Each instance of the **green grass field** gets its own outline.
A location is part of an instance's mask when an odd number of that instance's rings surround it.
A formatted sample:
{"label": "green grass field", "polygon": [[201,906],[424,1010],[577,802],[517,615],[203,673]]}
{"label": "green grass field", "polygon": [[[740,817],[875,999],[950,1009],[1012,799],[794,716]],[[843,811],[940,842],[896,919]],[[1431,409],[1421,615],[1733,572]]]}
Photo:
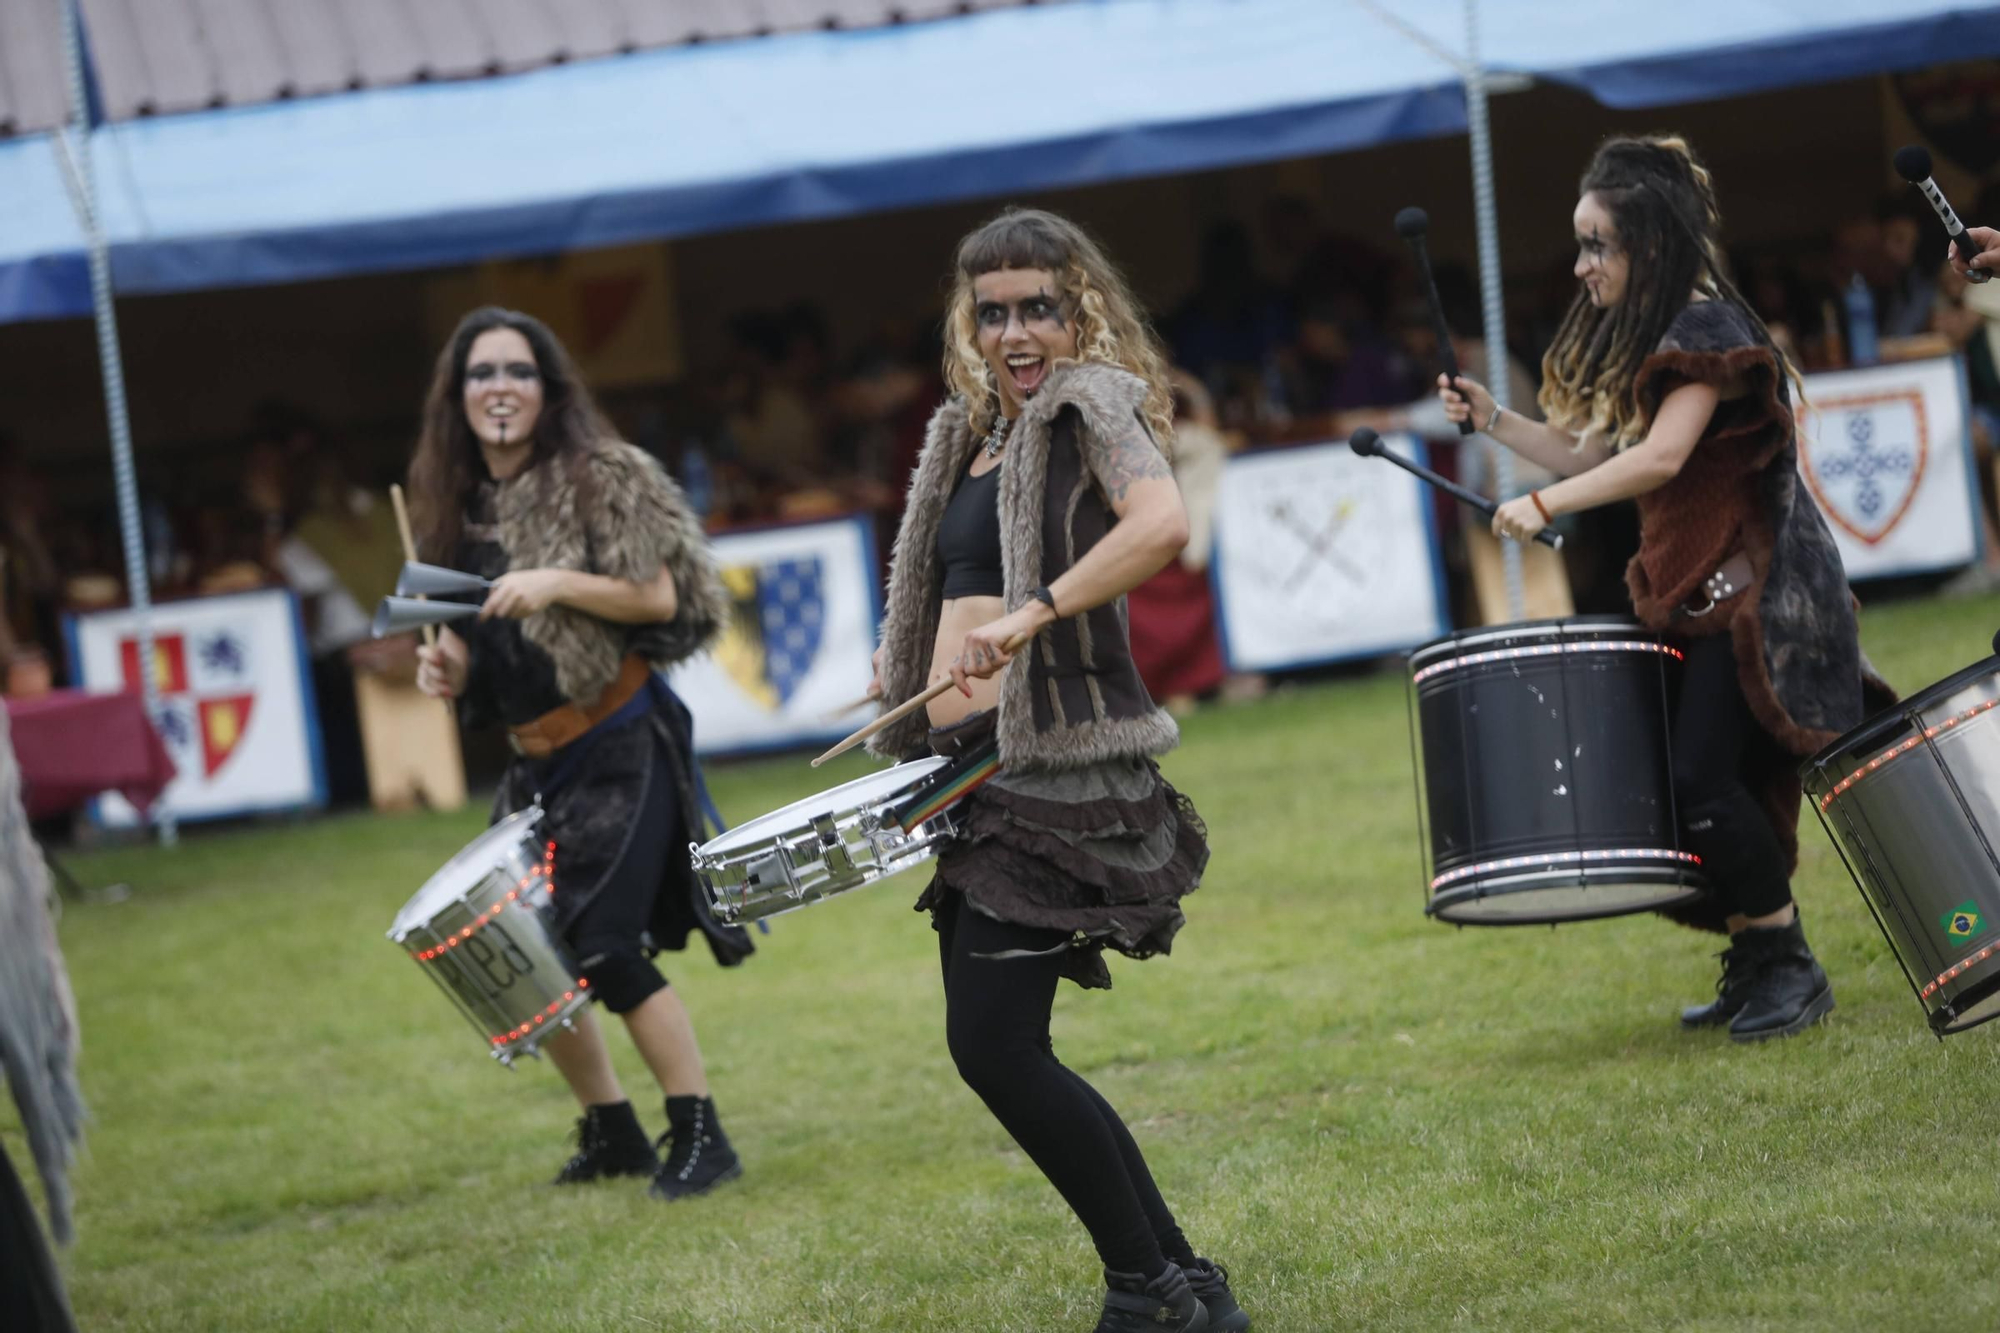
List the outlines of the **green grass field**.
{"label": "green grass field", "polygon": [[[1114,959],[1115,991],[1058,997],[1057,1050],[1126,1114],[1196,1246],[1226,1262],[1259,1330],[1969,1329],[2000,1323],[2000,1284],[1982,1236],[2000,1225],[1984,1117],[2000,1074],[2000,1025],[1938,1043],[1824,835],[1808,816],[1799,894],[1840,1004],[1826,1027],[1755,1048],[1677,1030],[1676,1008],[1711,992],[1716,942],[1646,916],[1549,930],[1453,930],[1423,917],[1402,680],[1386,672],[1284,690],[1259,703],[1201,713],[1166,767],[1206,816],[1216,852],[1174,956],[1140,965]],[[658,1206],[634,1182],[552,1189],[574,1111],[551,1068],[503,1071],[383,931],[404,899],[481,825],[472,809],[451,816],[349,817],[194,836],[171,854],[142,846],[74,858],[86,882],[133,884],[129,902],[69,907],[61,929],[83,1015],[85,1087],[96,1118],[77,1174],[79,1240],[63,1261],[86,1330],[1086,1330],[1102,1288],[1087,1239],[1057,1197],[956,1078],[944,1049],[934,935],[910,910],[923,870],[780,920],[749,965],[725,974],[702,951],[663,960],[698,1019],[720,1108],[747,1161],[747,1178],[706,1200]],[[2000,599],[1871,607],[1864,629],[1875,662],[1908,693],[1985,654]],[[713,772],[722,808],[739,820],[866,770],[860,759],[817,773],[798,756]],[[654,1133],[662,1116],[635,1054],[614,1029],[619,1066]]]}

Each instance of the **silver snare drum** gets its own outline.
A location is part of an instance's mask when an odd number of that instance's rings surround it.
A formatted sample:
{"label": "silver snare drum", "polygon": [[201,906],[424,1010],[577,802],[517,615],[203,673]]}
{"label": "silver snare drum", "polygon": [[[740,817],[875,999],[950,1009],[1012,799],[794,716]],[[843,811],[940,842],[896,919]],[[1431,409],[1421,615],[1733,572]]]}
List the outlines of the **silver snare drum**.
{"label": "silver snare drum", "polygon": [[693,867],[708,893],[717,918],[729,923],[744,923],[785,912],[876,881],[932,858],[954,834],[947,810],[905,831],[889,816],[951,760],[930,758],[897,765],[838,786],[746,823],[706,843],[691,846]]}
{"label": "silver snare drum", "polygon": [[403,947],[476,1029],[491,1055],[510,1068],[516,1055],[533,1054],[550,1034],[568,1027],[571,1016],[589,1002],[587,978],[581,977],[553,929],[551,905],[554,846],[535,834],[543,812],[533,805],[494,824],[454,857],[405,905],[389,931],[389,939]]}

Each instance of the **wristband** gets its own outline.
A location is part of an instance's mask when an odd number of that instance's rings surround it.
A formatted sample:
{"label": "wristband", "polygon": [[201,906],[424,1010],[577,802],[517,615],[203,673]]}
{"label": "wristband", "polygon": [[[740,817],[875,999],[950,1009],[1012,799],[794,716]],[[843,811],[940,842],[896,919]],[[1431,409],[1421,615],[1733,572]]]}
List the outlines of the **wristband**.
{"label": "wristband", "polygon": [[1497,402],[1482,433],[1491,434],[1504,410]]}
{"label": "wristband", "polygon": [[1050,610],[1053,615],[1060,619],[1060,614],[1057,608],[1053,593],[1046,585],[1035,589],[1030,596],[1044,603]]}
{"label": "wristband", "polygon": [[1529,497],[1546,525],[1553,522],[1553,518],[1543,502],[1538,491],[1530,491]]}

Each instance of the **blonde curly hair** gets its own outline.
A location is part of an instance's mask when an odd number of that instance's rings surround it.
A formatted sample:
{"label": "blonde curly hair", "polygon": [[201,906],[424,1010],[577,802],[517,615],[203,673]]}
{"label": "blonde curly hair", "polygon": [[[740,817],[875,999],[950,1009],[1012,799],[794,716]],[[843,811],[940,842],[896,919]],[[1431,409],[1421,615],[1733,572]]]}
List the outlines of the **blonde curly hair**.
{"label": "blonde curly hair", "polygon": [[999,391],[991,369],[979,349],[973,288],[976,278],[1003,269],[1042,269],[1054,274],[1074,323],[1079,361],[1116,365],[1140,377],[1147,385],[1143,414],[1162,453],[1172,456],[1173,410],[1168,360],[1153,328],[1122,275],[1090,236],[1076,224],[1048,211],[1010,207],[963,238],[956,251],[953,288],[944,323],[943,371],[948,387],[965,399],[969,420],[984,430],[999,413]]}

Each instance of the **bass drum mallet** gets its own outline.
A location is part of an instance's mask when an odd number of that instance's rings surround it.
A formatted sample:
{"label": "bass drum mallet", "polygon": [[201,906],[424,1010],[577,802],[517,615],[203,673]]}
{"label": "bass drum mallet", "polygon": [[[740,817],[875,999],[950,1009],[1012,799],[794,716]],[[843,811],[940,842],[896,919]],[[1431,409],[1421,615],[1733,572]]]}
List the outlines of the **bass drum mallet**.
{"label": "bass drum mallet", "polygon": [[[1431,484],[1490,517],[1500,507],[1496,502],[1437,473],[1384,448],[1377,431],[1364,427],[1355,431],[1349,441],[1349,447],[1359,456],[1381,458]],[[1555,550],[1562,550],[1563,536],[1551,528],[1543,528],[1533,539]]]}

